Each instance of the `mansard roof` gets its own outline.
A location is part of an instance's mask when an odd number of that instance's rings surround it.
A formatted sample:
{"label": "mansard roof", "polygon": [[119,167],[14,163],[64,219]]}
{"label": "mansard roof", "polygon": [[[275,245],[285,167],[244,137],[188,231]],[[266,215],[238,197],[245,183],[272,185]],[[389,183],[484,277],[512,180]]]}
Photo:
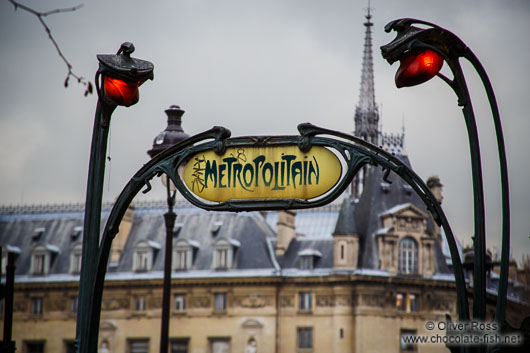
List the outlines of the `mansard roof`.
{"label": "mansard roof", "polygon": [[[274,268],[267,244],[266,238],[275,235],[264,221],[262,216],[257,213],[234,214],[230,213],[216,213],[200,211],[194,214],[179,214],[179,209],[176,209],[177,217],[176,222],[181,224],[176,239],[186,239],[191,244],[200,245],[192,269],[197,270],[210,270],[212,265],[212,256],[216,242],[220,239],[230,239],[231,243],[240,245],[235,258],[235,268],[240,269]],[[132,227],[116,272],[127,272],[131,270],[134,253],[133,246],[137,240],[146,238],[165,246],[165,228],[162,214],[148,214],[135,216]],[[164,264],[164,256],[157,256],[153,265],[153,271],[162,271]]]}
{"label": "mansard roof", "polygon": [[[61,218],[54,212],[14,213],[16,212],[5,213],[0,215],[0,245],[5,246],[18,247],[20,250],[16,263],[16,275],[26,274],[30,272],[30,261],[32,249],[40,244],[46,244],[54,249],[57,255],[49,271],[50,274],[68,273],[70,264],[70,260],[69,256],[72,245],[78,241],[72,239],[71,234],[75,228],[83,224],[83,213],[78,211],[61,213]],[[45,230],[38,239],[33,239],[32,236],[37,228],[45,228]]]}
{"label": "mansard roof", "polygon": [[[222,238],[229,240],[237,248],[234,269],[275,269],[266,238],[276,237],[260,213],[219,213],[207,212],[192,206],[186,202],[179,202],[176,208],[177,217],[175,231],[176,239],[184,239],[197,250],[193,270],[210,270],[215,241]],[[31,251],[38,244],[46,244],[56,250],[58,254],[48,274],[68,274],[70,267],[70,253],[73,245],[79,242],[79,238],[72,238],[75,229],[83,225],[83,210],[75,205],[71,207],[44,206],[38,207],[5,207],[0,210],[0,245],[18,249],[19,254],[16,264],[16,275],[29,274]],[[108,270],[112,272],[131,272],[135,246],[142,241],[159,250],[154,262],[152,271],[162,271],[165,240],[165,228],[163,216],[165,203],[148,204],[144,203],[135,207],[133,223],[118,266]],[[32,236],[37,228],[46,229],[37,240],[33,240]],[[105,207],[103,224],[110,208]]]}
{"label": "mansard roof", "polygon": [[292,240],[283,256],[278,256],[278,263],[282,269],[299,268],[300,264],[300,257],[310,253],[314,254],[318,253],[322,256],[318,257],[314,264],[314,269],[329,269],[333,268],[333,240],[331,237],[319,239],[309,239],[302,237],[297,237]]}

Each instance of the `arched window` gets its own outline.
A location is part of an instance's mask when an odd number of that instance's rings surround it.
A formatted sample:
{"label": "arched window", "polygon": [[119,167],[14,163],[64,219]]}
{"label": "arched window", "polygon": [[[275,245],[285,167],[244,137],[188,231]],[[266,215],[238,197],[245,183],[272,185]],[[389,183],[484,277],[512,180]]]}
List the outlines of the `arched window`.
{"label": "arched window", "polygon": [[418,255],[417,246],[415,240],[409,237],[408,237],[401,240],[399,244],[399,272],[402,274],[416,274],[418,270]]}

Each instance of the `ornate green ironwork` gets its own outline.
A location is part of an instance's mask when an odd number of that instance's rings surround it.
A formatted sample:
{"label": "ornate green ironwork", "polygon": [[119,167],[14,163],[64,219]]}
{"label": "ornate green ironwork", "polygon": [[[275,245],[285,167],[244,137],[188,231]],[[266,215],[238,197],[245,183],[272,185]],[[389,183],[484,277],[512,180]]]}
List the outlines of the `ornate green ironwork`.
{"label": "ornate green ironwork", "polygon": [[[385,178],[391,173],[396,174],[409,184],[424,202],[437,224],[443,227],[450,248],[455,276],[459,303],[467,303],[462,265],[458,252],[454,236],[443,210],[429,188],[417,174],[396,157],[380,148],[354,136],[308,124],[298,125],[300,136],[278,136],[230,138],[230,131],[221,127],[217,127],[192,137],[162,152],[141,168],[130,180],[117,199],[111,211],[104,230],[97,258],[97,272],[91,295],[93,299],[91,317],[92,328],[97,336],[103,286],[112,241],[119,230],[119,225],[129,205],[137,194],[143,189],[147,193],[151,188],[150,183],[153,178],[163,173],[169,176],[179,191],[193,204],[206,210],[239,212],[241,211],[298,209],[322,206],[335,200],[347,187],[357,172],[366,164],[383,167],[386,171]],[[270,146],[273,145],[296,145],[303,151],[308,151],[313,146],[323,146],[341,155],[348,168],[339,183],[324,197],[313,200],[288,199],[278,200],[241,200],[209,204],[197,199],[186,187],[177,173],[178,166],[185,162],[190,156],[202,151],[214,150],[221,154],[227,147],[244,146]],[[465,307],[458,307],[459,314],[465,312]]]}
{"label": "ornate green ironwork", "polygon": [[[495,318],[500,324],[506,326],[505,319],[509,263],[510,223],[508,174],[505,148],[499,111],[491,83],[485,70],[479,60],[467,45],[459,38],[449,31],[434,24],[420,20],[408,18],[391,21],[385,27],[385,32],[396,31],[397,35],[393,41],[381,47],[382,55],[390,64],[407,56],[423,50],[429,49],[437,53],[448,63],[453,75],[453,79],[448,78],[441,73],[436,74],[441,78],[451,87],[458,97],[458,105],[462,107],[468,133],[470,149],[473,185],[474,203],[474,225],[475,229],[474,244],[473,319],[485,320],[486,308],[486,251],[484,205],[484,196],[481,161],[477,127],[470,96],[460,62],[460,58],[465,58],[470,62],[478,73],[484,85],[490,105],[495,129],[498,150],[501,179],[502,207],[502,235],[501,268]],[[484,351],[485,347],[478,347],[477,351]],[[427,28],[417,28],[415,24],[421,25]],[[459,318],[463,320],[469,316]]]}

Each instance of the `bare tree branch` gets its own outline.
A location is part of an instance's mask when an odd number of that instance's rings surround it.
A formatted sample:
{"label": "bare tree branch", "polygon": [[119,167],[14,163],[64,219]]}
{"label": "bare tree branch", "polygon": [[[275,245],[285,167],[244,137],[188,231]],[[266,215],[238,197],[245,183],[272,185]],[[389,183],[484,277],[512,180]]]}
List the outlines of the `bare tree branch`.
{"label": "bare tree branch", "polygon": [[65,88],[68,87],[70,77],[76,79],[78,83],[84,85],[86,88],[84,93],[85,97],[93,92],[93,87],[91,82],[84,77],[76,74],[73,70],[72,65],[65,56],[59,46],[49,27],[45,21],[44,17],[55,14],[75,11],[83,7],[83,3],[69,8],[56,9],[44,12],[40,12],[33,9],[14,0],[8,0],[14,7],[15,11],[19,8],[27,12],[36,16],[44,28],[50,40],[54,46],[60,58],[62,59],[66,66],[68,71],[64,84]]}

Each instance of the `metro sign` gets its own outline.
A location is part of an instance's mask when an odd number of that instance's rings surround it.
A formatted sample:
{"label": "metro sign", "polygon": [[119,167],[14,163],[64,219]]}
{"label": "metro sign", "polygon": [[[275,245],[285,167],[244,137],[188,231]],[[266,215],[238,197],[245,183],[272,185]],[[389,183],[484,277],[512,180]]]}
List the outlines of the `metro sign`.
{"label": "metro sign", "polygon": [[270,146],[259,146],[235,147],[227,148],[223,155],[218,155],[212,150],[196,153],[187,163],[184,174],[184,181],[188,189],[195,195],[205,200],[219,202],[238,200],[261,199],[265,200],[289,198],[307,200],[323,195],[334,187],[342,176],[342,165],[336,155],[325,147],[314,146],[307,152],[302,152],[297,145],[274,145]]}

